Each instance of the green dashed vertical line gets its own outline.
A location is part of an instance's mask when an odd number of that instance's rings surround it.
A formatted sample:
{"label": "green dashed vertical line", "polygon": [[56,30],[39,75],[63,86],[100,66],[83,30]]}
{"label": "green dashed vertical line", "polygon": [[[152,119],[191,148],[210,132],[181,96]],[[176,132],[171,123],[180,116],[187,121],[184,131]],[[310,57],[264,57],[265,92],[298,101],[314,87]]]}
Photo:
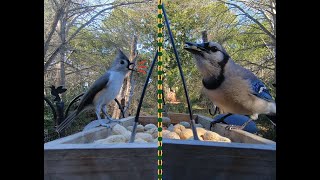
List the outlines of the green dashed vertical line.
{"label": "green dashed vertical line", "polygon": [[162,0],[158,0],[158,10],[157,21],[158,39],[157,37],[158,43],[158,87],[158,101],[157,99],[158,107],[158,154],[158,158],[157,162],[158,166],[158,180],[162,180],[162,173],[163,175],[162,166],[162,139],[162,92],[162,88],[163,88],[162,84],[163,80],[162,77],[163,73],[162,68],[162,57],[163,37],[163,21],[162,16],[163,18],[162,9]]}

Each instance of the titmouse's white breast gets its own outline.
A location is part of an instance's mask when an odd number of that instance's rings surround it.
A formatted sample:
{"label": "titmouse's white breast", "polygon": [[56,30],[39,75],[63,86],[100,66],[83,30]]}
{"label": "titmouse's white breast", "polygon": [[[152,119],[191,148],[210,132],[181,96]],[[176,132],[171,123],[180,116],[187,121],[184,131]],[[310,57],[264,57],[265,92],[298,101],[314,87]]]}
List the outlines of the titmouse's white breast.
{"label": "titmouse's white breast", "polygon": [[118,94],[122,86],[124,80],[125,74],[124,74],[120,72],[111,71],[110,74],[110,76],[108,82],[105,87],[98,93],[97,94],[94,99],[94,104],[101,104],[101,105],[110,103]]}

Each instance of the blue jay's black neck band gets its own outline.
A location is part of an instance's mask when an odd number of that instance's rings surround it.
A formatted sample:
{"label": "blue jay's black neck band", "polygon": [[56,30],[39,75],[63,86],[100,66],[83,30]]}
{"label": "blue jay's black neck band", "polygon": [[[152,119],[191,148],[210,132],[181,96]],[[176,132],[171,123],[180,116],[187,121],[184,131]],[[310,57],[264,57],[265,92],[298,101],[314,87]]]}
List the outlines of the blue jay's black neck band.
{"label": "blue jay's black neck band", "polygon": [[224,80],[224,76],[221,72],[218,77],[214,76],[211,77],[206,79],[202,79],[203,86],[207,89],[215,89],[219,87],[222,83]]}
{"label": "blue jay's black neck band", "polygon": [[224,55],[224,59],[220,62],[218,63],[220,66],[223,71],[224,69],[224,68],[228,61],[230,57],[229,56],[229,55],[221,51]]}
{"label": "blue jay's black neck band", "polygon": [[219,87],[221,85],[225,78],[224,75],[224,68],[227,63],[229,59],[229,55],[225,54],[227,53],[222,52],[224,55],[224,59],[220,62],[218,63],[220,67],[220,72],[218,76],[211,76],[210,78],[202,79],[203,86],[207,89],[215,89]]}

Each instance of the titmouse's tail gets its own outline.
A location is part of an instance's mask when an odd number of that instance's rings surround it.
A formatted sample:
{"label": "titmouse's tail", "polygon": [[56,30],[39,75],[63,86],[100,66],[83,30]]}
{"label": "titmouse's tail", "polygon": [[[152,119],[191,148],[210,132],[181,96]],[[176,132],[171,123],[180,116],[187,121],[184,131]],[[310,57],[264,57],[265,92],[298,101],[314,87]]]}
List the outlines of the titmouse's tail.
{"label": "titmouse's tail", "polygon": [[70,126],[70,125],[75,119],[79,113],[77,112],[79,111],[75,111],[71,113],[62,123],[57,126],[56,131],[57,132],[59,133],[69,126]]}

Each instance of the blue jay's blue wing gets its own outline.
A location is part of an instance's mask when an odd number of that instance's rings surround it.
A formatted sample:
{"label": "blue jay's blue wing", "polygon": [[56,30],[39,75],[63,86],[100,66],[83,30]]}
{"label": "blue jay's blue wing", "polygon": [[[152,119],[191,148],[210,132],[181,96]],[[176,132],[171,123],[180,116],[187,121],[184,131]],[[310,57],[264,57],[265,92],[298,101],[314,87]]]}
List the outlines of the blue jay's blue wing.
{"label": "blue jay's blue wing", "polygon": [[255,80],[250,80],[251,86],[252,94],[258,97],[267,101],[273,101],[273,99],[264,83],[262,82],[258,79],[253,79]]}

